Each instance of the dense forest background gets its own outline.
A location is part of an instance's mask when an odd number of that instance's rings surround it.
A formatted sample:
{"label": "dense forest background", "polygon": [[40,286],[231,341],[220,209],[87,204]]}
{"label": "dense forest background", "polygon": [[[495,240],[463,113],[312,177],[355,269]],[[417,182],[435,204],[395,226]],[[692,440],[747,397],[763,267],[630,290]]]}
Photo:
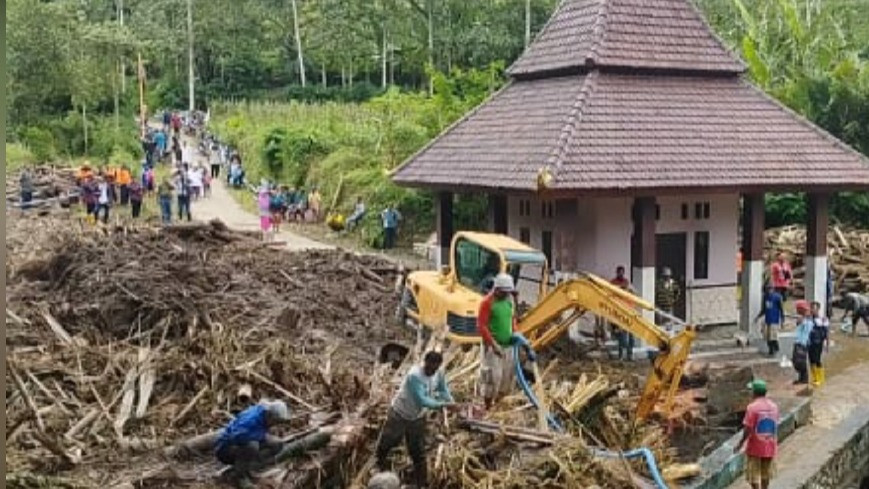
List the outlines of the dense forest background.
{"label": "dense forest background", "polygon": [[[385,173],[506,81],[504,71],[548,18],[556,0],[101,0],[7,0],[7,160],[11,163],[86,156],[101,160],[131,161],[140,154],[132,115],[138,110],[137,56],[141,55],[146,76],[146,104],[150,109],[187,108],[189,71],[195,75],[195,107],[212,110],[214,130],[241,148],[255,175],[267,175],[297,184],[322,186],[325,194],[340,190],[342,202],[364,192],[375,204],[394,201],[424,221],[431,202],[426,194],[394,188]],[[869,0],[694,0],[721,38],[747,61],[750,76],[761,88],[863,153],[869,155]],[[869,192],[837,195],[833,206],[837,220],[869,227]],[[804,220],[803,196],[787,194],[768,197],[768,223],[772,226]]]}

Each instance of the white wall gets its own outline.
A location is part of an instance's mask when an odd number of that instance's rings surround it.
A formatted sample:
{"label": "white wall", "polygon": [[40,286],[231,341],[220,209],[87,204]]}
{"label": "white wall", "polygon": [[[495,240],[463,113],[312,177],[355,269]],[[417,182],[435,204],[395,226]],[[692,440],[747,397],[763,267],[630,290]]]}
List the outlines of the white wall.
{"label": "white wall", "polygon": [[[707,323],[735,322],[737,306],[735,292],[739,197],[735,194],[658,197],[657,201],[660,211],[656,232],[660,234],[686,232],[686,281],[688,287],[702,287],[688,291],[688,308],[689,320],[698,324]],[[630,244],[632,231],[631,208],[633,201],[632,197],[590,198],[577,198],[577,215],[569,222],[565,222],[556,215],[551,218],[541,211],[542,201],[536,197],[525,198],[530,202],[530,215],[520,215],[520,198],[511,196],[508,200],[508,229],[511,236],[520,239],[520,229],[526,227],[530,230],[531,246],[542,249],[541,231],[553,230],[553,255],[555,268],[559,265],[558,248],[559,235],[566,235],[575,250],[576,269],[591,272],[607,278],[613,275],[616,267],[623,264],[630,271]],[[709,271],[707,279],[694,279],[694,231],[706,231],[710,233]],[[697,202],[708,202],[710,207],[709,218],[695,219],[695,206]],[[688,219],[681,219],[682,203],[688,204]]]}

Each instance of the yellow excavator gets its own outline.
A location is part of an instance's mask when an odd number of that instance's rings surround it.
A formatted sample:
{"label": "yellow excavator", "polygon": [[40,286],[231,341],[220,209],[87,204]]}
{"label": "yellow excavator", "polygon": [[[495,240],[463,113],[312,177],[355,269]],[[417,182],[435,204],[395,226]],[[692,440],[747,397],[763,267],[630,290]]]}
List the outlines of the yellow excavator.
{"label": "yellow excavator", "polygon": [[636,419],[646,419],[660,399],[664,397],[664,412],[670,411],[696,331],[692,326],[685,325],[673,335],[643,316],[643,311],[655,311],[654,305],[592,274],[581,273],[549,290],[549,267],[544,253],[506,235],[475,232],[459,232],[453,238],[450,251],[450,264],[437,271],[418,271],[410,273],[405,279],[397,315],[400,322],[431,330],[447,329],[446,336],[451,343],[477,344],[481,341],[476,328],[476,318],[480,303],[491,288],[494,277],[501,272],[512,276],[520,295],[536,296],[533,305],[518,317],[517,331],[526,337],[537,352],[558,340],[579,317],[588,312],[596,315],[639,338],[658,351],[637,409]]}

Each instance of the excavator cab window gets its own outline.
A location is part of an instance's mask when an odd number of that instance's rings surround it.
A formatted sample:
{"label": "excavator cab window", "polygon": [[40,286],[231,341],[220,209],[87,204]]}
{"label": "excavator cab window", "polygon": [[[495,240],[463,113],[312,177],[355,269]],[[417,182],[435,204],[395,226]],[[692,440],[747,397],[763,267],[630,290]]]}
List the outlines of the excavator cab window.
{"label": "excavator cab window", "polygon": [[494,278],[501,270],[501,261],[498,254],[468,239],[459,239],[456,244],[456,274],[459,282],[466,287],[484,294],[488,293],[493,284]]}

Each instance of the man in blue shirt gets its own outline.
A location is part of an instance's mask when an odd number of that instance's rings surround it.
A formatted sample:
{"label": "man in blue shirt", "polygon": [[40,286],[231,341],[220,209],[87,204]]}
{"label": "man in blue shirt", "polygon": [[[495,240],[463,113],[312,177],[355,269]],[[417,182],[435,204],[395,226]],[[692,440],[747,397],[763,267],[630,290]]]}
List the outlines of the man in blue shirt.
{"label": "man in blue shirt", "polygon": [[396,239],[398,222],[401,218],[400,213],[391,204],[381,213],[384,231],[383,249],[390,249],[394,247]]}
{"label": "man in blue shirt", "polygon": [[426,486],[427,472],[425,453],[425,437],[426,433],[425,416],[427,410],[449,408],[456,406],[447,386],[444,374],[440,369],[444,357],[438,352],[430,351],[425,355],[423,364],[412,367],[404,379],[400,388],[393,400],[379,438],[376,451],[377,463],[381,471],[389,470],[387,457],[390,451],[404,439],[414,467],[414,474],[416,485],[421,488]]}
{"label": "man in blue shirt", "polygon": [[289,420],[289,409],[283,401],[263,401],[246,409],[237,415],[221,432],[215,444],[215,456],[222,463],[233,466],[234,471],[240,486],[250,485],[250,471],[259,462],[268,457],[276,455],[282,447],[283,443],[278,439],[268,434],[270,427],[281,421]]}
{"label": "man in blue shirt", "polygon": [[768,353],[771,358],[779,352],[778,331],[783,323],[784,315],[782,295],[770,285],[766,285],[764,293],[762,307],[761,311],[757,318],[764,317],[764,337],[768,346]]}

